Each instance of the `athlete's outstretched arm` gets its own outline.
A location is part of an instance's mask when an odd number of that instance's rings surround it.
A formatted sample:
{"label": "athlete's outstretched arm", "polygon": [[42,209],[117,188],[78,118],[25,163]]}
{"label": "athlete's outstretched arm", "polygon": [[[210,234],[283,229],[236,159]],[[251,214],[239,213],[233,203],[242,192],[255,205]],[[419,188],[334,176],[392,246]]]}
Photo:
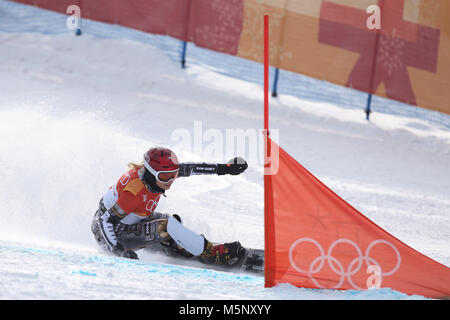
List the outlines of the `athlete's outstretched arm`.
{"label": "athlete's outstretched arm", "polygon": [[248,165],[244,159],[239,157],[235,157],[225,164],[199,163],[180,163],[179,177],[187,177],[191,175],[210,174],[224,175],[226,174],[235,175],[239,175],[247,169]]}

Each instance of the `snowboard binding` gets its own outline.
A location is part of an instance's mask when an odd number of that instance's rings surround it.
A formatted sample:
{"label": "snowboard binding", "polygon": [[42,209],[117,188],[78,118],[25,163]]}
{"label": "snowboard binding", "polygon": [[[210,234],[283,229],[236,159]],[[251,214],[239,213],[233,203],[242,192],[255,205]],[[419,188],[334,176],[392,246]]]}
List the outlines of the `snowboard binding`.
{"label": "snowboard binding", "polygon": [[230,267],[236,264],[239,260],[243,258],[245,251],[239,241],[234,242],[215,245],[207,240],[205,239],[206,243],[204,252],[200,256],[201,261],[207,264],[212,264]]}

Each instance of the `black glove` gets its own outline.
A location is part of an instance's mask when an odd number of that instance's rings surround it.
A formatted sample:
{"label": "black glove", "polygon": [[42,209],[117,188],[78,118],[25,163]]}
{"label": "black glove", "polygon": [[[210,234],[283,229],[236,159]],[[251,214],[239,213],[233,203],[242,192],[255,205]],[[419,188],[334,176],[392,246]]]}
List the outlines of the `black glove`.
{"label": "black glove", "polygon": [[233,175],[238,175],[240,174],[247,169],[248,165],[246,161],[242,158],[240,157],[236,157],[232,159],[226,164],[218,164],[217,174],[220,175],[228,174]]}
{"label": "black glove", "polygon": [[123,251],[121,256],[125,258],[133,259],[138,260],[138,256],[134,251],[126,249],[126,250]]}
{"label": "black glove", "polygon": [[138,255],[133,251],[129,249],[125,249],[121,243],[119,242],[118,242],[115,247],[113,251],[113,253],[114,253],[118,256],[131,259],[135,259],[138,260]]}

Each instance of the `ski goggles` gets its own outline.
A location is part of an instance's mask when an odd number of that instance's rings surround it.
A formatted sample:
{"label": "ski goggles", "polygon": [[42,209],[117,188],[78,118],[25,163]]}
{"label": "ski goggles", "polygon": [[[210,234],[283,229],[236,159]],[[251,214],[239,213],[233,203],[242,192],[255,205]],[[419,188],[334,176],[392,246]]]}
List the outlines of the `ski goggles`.
{"label": "ski goggles", "polygon": [[174,180],[178,177],[179,169],[172,171],[159,171],[155,173],[156,180],[162,183],[168,183]]}
{"label": "ski goggles", "polygon": [[179,171],[179,169],[172,170],[168,171],[157,171],[152,168],[148,163],[144,162],[144,165],[147,170],[154,176],[156,180],[164,184],[166,184],[172,181],[177,178]]}

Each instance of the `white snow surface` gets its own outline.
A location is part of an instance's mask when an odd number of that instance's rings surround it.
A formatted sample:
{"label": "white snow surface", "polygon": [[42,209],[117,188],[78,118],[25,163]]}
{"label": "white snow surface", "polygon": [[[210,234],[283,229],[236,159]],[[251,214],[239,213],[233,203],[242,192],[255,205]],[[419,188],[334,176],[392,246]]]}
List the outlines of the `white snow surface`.
{"label": "white snow surface", "polygon": [[[205,151],[211,137],[203,137],[203,149],[182,150],[174,134],[183,130],[194,136],[194,128],[201,120],[202,132],[225,134],[227,129],[261,130],[263,122],[263,89],[260,85],[230,77],[197,61],[188,61],[188,68],[183,69],[161,49],[149,43],[119,38],[106,39],[85,33],[79,38],[69,32],[54,34],[24,31],[5,32],[0,29],[0,290],[0,299],[425,299],[420,296],[410,296],[387,288],[362,291],[319,290],[294,287],[286,284],[264,289],[264,277],[203,269],[201,264],[180,262],[164,256],[138,251],[141,260],[135,261],[109,256],[98,248],[90,230],[93,215],[103,194],[121,176],[130,161],[140,161],[143,153],[152,145],[170,146],[182,161],[224,162],[230,159],[230,153],[218,157]],[[410,117],[373,113],[368,123],[361,110],[345,108],[328,102],[314,102],[283,94],[270,100],[270,127],[279,130],[279,144],[305,167],[339,195],[377,224],[410,246],[445,265],[450,267],[450,130],[437,124]],[[264,248],[263,178],[261,162],[250,158],[248,171],[239,176],[195,176],[178,180],[161,200],[157,210],[181,215],[185,225],[214,241],[223,242],[238,240],[247,247]]]}

